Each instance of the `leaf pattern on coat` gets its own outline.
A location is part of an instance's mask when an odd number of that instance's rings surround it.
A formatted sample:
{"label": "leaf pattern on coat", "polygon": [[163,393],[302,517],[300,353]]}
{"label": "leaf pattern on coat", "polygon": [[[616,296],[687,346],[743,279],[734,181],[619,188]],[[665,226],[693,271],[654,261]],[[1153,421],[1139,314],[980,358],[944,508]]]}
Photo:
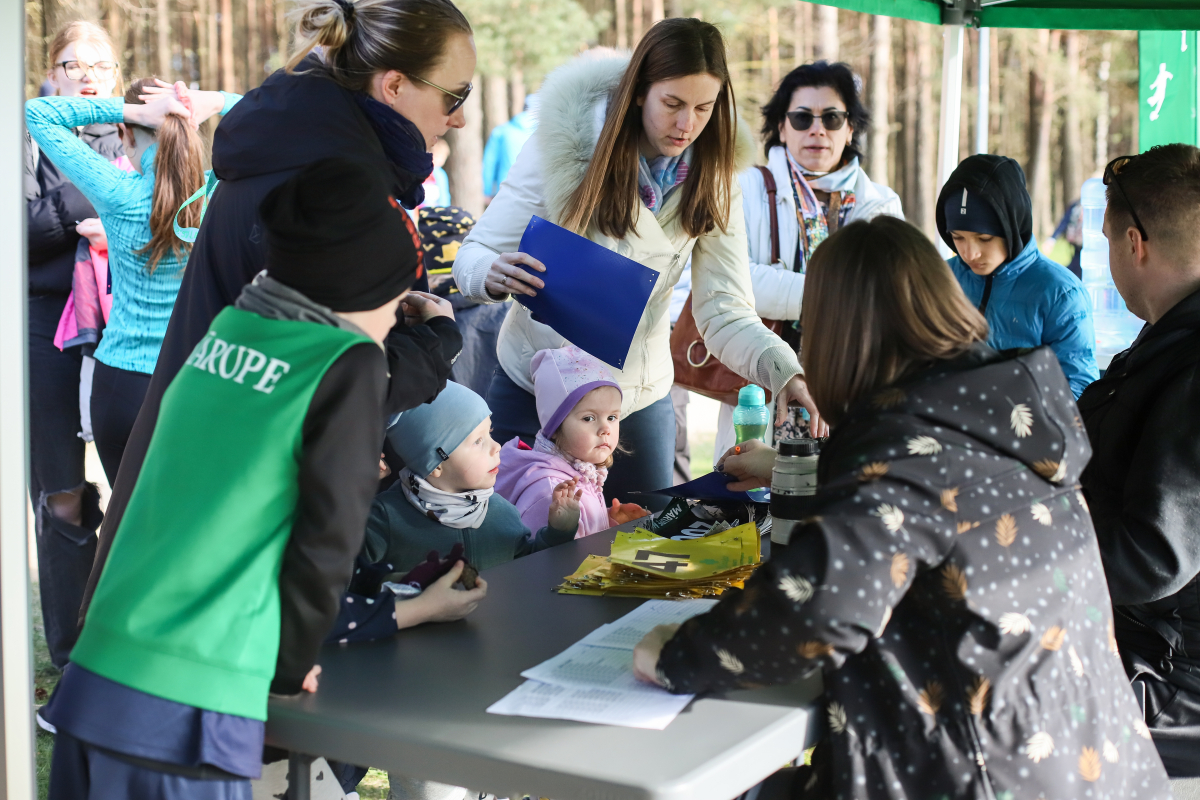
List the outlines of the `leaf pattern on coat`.
{"label": "leaf pattern on coat", "polygon": [[1042,648],[1049,651],[1057,651],[1062,647],[1066,632],[1062,627],[1056,626],[1052,626],[1043,633],[1040,643]]}
{"label": "leaf pattern on coat", "polygon": [[1109,650],[1114,654],[1119,654],[1119,650],[1117,641],[1115,635],[1114,621],[1110,618],[1107,628],[1107,634]]}
{"label": "leaf pattern on coat", "polygon": [[958,522],[956,526],[957,532],[959,534],[965,533],[967,531],[979,526],[978,522],[973,523],[968,521],[963,520]]}
{"label": "leaf pattern on coat", "polygon": [[1103,743],[1102,752],[1104,760],[1111,764],[1116,764],[1119,760],[1119,752],[1115,744],[1114,744],[1106,738]]}
{"label": "leaf pattern on coat", "polygon": [[959,492],[959,488],[949,488],[941,491],[941,503],[944,508],[952,513],[957,513],[958,509],[956,499]]}
{"label": "leaf pattern on coat", "polygon": [[1026,753],[1028,757],[1036,763],[1050,756],[1054,750],[1054,742],[1050,734],[1044,731],[1039,731],[1031,736],[1026,742]]}
{"label": "leaf pattern on coat", "polygon": [[999,619],[999,627],[1002,633],[1008,635],[1018,635],[1026,633],[1031,630],[1032,625],[1030,619],[1025,615],[1015,612],[1004,612]]}
{"label": "leaf pattern on coat", "polygon": [[904,523],[904,514],[902,510],[895,506],[885,503],[877,507],[874,514],[879,517],[884,525],[890,532],[894,533],[900,530]]}
{"label": "leaf pattern on coat", "polygon": [[1152,740],[1152,736],[1147,724],[1141,717],[1135,717],[1133,723],[1133,728],[1136,734],[1147,740]]}
{"label": "leaf pattern on coat", "polygon": [[885,462],[874,462],[865,465],[861,468],[858,474],[858,480],[865,483],[880,479],[888,473],[889,465]]}
{"label": "leaf pattern on coat", "polygon": [[1102,767],[1099,753],[1095,749],[1088,747],[1083,747],[1079,759],[1078,765],[1079,773],[1083,779],[1088,782],[1095,782],[1100,778]]}
{"label": "leaf pattern on coat", "polygon": [[1010,425],[1015,434],[1019,438],[1024,438],[1030,435],[1032,431],[1033,416],[1029,406],[1023,403],[1014,404],[1010,417]]}
{"label": "leaf pattern on coat", "polygon": [[803,642],[797,646],[797,651],[800,656],[809,660],[814,660],[821,657],[834,654],[834,647],[829,643],[813,640]]}
{"label": "leaf pattern on coat", "polygon": [[985,709],[991,686],[990,680],[985,676],[982,675],[977,677],[969,696],[969,705],[971,714],[977,716],[981,715]]}
{"label": "leaf pattern on coat", "polygon": [[918,694],[917,704],[920,711],[931,716],[935,716],[939,711],[944,699],[944,689],[941,683],[935,680],[931,680],[926,685]]}
{"label": "leaf pattern on coat", "polygon": [[1048,507],[1043,502],[1037,502],[1031,505],[1030,509],[1034,520],[1045,526],[1050,526],[1053,522],[1052,516]]}
{"label": "leaf pattern on coat", "polygon": [[875,394],[872,399],[872,403],[876,408],[885,409],[893,407],[902,404],[907,398],[906,392],[899,388],[889,388],[881,391]]}
{"label": "leaf pattern on coat", "polygon": [[1047,459],[1043,459],[1038,461],[1033,464],[1033,468],[1036,473],[1045,479],[1053,483],[1060,483],[1065,476],[1067,467],[1065,458],[1058,462]]}
{"label": "leaf pattern on coat", "polygon": [[921,435],[908,440],[907,447],[909,454],[916,455],[935,455],[943,451],[941,443],[936,439],[927,435]]}
{"label": "leaf pattern on coat", "polygon": [[1068,648],[1068,654],[1072,669],[1077,677],[1083,677],[1085,673],[1084,665],[1074,646],[1070,645]]}
{"label": "leaf pattern on coat", "polygon": [[845,732],[848,724],[847,715],[842,705],[836,702],[831,702],[828,707],[827,712],[829,724],[832,731],[837,734]]}
{"label": "leaf pattern on coat", "polygon": [[965,599],[968,591],[968,585],[965,574],[957,565],[949,564],[942,568],[942,585],[945,592],[951,599],[957,601]]}
{"label": "leaf pattern on coat", "polygon": [[908,557],[904,552],[900,551],[895,553],[892,558],[890,570],[890,576],[894,586],[899,589],[906,582],[910,566],[910,561]]}
{"label": "leaf pattern on coat", "polygon": [[885,607],[881,623],[875,633],[875,638],[881,638],[892,616],[892,608],[890,605]]}
{"label": "leaf pattern on coat", "polygon": [[733,654],[726,650],[718,647],[715,652],[719,662],[722,668],[734,675],[739,675],[744,672],[744,667],[741,661]]}
{"label": "leaf pattern on coat", "polygon": [[789,599],[798,604],[804,603],[811,599],[815,593],[815,589],[810,581],[801,576],[785,575],[779,580],[778,587]]}
{"label": "leaf pattern on coat", "polygon": [[998,544],[1006,548],[1010,546],[1015,541],[1018,531],[1018,527],[1015,518],[1010,514],[1004,514],[998,519],[995,529],[995,538]]}
{"label": "leaf pattern on coat", "polygon": [[1085,497],[1082,492],[1077,490],[1075,494],[1077,501],[1082,509],[1090,514],[1090,509]]}

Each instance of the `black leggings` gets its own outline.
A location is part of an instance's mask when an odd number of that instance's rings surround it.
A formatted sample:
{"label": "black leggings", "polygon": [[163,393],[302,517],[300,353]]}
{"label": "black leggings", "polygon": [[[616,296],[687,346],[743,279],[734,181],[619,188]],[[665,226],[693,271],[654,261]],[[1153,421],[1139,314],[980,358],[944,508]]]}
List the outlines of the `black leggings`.
{"label": "black leggings", "polygon": [[94,373],[90,406],[95,445],[110,486],[115,483],[117,474],[128,439],[143,402],[151,378],[150,374],[135,372],[109,366],[97,360]]}

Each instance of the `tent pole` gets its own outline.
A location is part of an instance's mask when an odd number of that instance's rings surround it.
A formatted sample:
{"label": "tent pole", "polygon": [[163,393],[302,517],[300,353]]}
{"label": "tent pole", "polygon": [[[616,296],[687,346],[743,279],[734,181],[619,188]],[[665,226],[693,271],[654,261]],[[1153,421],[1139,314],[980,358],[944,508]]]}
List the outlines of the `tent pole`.
{"label": "tent pole", "polygon": [[990,28],[979,28],[978,62],[978,100],[977,104],[975,153],[989,153],[989,141],[990,66],[991,62],[990,51]]}
{"label": "tent pole", "polygon": [[0,74],[0,221],[0,262],[6,266],[0,273],[0,415],[0,712],[3,755],[0,765],[0,791],[11,800],[36,797],[34,774],[31,618],[28,548],[26,357],[27,353],[27,271],[24,196],[23,192],[25,4],[16,0],[0,0],[0,53],[4,54]]}
{"label": "tent pole", "polygon": [[[936,192],[940,192],[948,177],[958,164],[962,90],[963,39],[964,27],[959,24],[943,25],[943,63],[938,148],[938,160]],[[949,249],[938,237],[937,246],[944,256],[950,254]]]}

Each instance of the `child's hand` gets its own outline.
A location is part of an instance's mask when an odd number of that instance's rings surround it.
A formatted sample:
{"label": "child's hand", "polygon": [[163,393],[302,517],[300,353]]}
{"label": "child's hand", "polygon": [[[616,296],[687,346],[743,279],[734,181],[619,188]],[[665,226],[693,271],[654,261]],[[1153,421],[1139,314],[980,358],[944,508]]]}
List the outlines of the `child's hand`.
{"label": "child's hand", "polygon": [[99,219],[94,217],[82,220],[76,226],[76,231],[82,236],[88,239],[90,245],[98,251],[106,251],[108,246],[105,229]]}
{"label": "child's hand", "polygon": [[568,531],[577,530],[580,517],[580,503],[583,490],[579,490],[577,481],[572,479],[559,484],[554,488],[548,516],[548,524],[555,529],[562,531]]}
{"label": "child's hand", "polygon": [[608,512],[610,523],[614,525],[619,525],[649,516],[651,512],[637,504],[633,503],[621,503],[618,499],[614,498]]}
{"label": "child's hand", "polygon": [[318,678],[323,669],[318,665],[314,665],[304,679],[302,686],[302,691],[314,693],[318,690]]}
{"label": "child's hand", "polygon": [[453,308],[447,299],[429,293],[414,291],[409,291],[401,301],[401,306],[405,319],[406,325],[410,326],[421,323],[427,323],[435,317],[443,316],[454,320]]}
{"label": "child's hand", "polygon": [[391,468],[387,463],[382,453],[379,462],[379,480],[382,480],[388,476],[391,472]]}
{"label": "child's hand", "polygon": [[453,588],[463,572],[464,564],[460,560],[452,569],[412,600],[396,600],[396,619],[398,630],[427,622],[448,622],[462,619],[474,610],[487,593],[486,581],[477,577],[476,588],[468,591]]}

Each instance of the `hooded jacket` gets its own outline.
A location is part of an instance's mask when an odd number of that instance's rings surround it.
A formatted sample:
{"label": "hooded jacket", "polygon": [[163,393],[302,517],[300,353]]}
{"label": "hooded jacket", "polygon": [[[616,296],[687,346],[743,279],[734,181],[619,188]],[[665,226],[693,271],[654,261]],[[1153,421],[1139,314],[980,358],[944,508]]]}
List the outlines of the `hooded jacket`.
{"label": "hooded jacket", "polygon": [[1095,340],[1090,299],[1080,280],[1063,267],[1040,253],[1032,233],[1032,209],[1023,171],[1014,159],[993,155],[975,155],[963,162],[950,176],[936,203],[937,230],[952,251],[956,250],[949,231],[956,229],[946,218],[944,207],[947,199],[961,194],[965,188],[989,204],[1003,225],[1009,260],[987,277],[977,275],[956,255],[948,261],[966,296],[984,314],[991,331],[987,344],[1000,350],[1049,346],[1058,358],[1076,397],[1100,375],[1094,357]]}
{"label": "hooded jacket", "polygon": [[[1200,291],[1181,301],[1139,336],[1132,347],[1114,358],[1104,377],[1089,387],[1079,399],[1079,409],[1095,452],[1080,480],[1092,514],[1115,611],[1117,639],[1131,679],[1142,674],[1169,699],[1178,692],[1175,713],[1154,714],[1162,706],[1148,701],[1147,718],[1169,771],[1174,775],[1200,775],[1196,754],[1200,748],[1196,725],[1200,724],[1200,506],[1200,304]],[[1191,713],[1183,716],[1182,695],[1190,696]],[[1159,738],[1160,729],[1174,729],[1177,736]]]}
{"label": "hooded jacket", "polygon": [[[29,290],[30,295],[59,295],[65,298],[71,291],[75,265],[76,246],[81,238],[74,228],[83,219],[97,216],[95,209],[86,198],[37,147],[26,133],[24,172],[24,189],[27,211]],[[82,141],[109,161],[115,161],[125,153],[115,124],[88,125],[76,132]]]}
{"label": "hooded jacket", "polygon": [[532,531],[546,526],[554,488],[565,480],[577,480],[582,496],[580,503],[580,523],[575,538],[581,538],[611,528],[602,487],[589,482],[564,459],[556,455],[529,449],[516,436],[501,448],[501,464],[495,488],[498,494],[515,506],[520,514],[522,523]]}
{"label": "hooded jacket", "polygon": [[823,669],[828,730],[827,784],[811,796],[847,798],[1067,798],[1167,800],[1171,789],[1116,652],[1111,608],[1093,528],[1076,481],[1091,452],[1066,380],[1046,347],[1012,359],[981,346],[865,398],[836,428],[820,455],[815,515],[798,527],[787,550],[763,564],[740,591],[727,592],[713,610],[686,623],[659,656],[658,671],[674,692],[720,691],[739,686],[787,683],[814,668]]}
{"label": "hooded jacket", "polygon": [[[587,237],[660,273],[638,326],[623,370],[613,372],[623,391],[623,415],[639,411],[667,395],[674,379],[669,343],[671,295],[690,257],[692,266],[693,312],[699,330],[712,354],[733,371],[777,393],[793,377],[802,372],[794,351],[764,326],[755,312],[740,188],[734,176],[726,233],[718,228],[693,240],[682,228],[678,211],[683,192],[673,192],[657,216],[639,203],[635,205],[635,226],[620,242],[589,227]],[[542,87],[538,129],[525,145],[496,196],[457,253],[453,273],[462,295],[484,304],[508,299],[490,296],[483,286],[488,270],[498,254],[518,251],[522,235],[533,214],[557,223],[590,164],[605,117],[608,100],[628,66],[628,58],[575,60],[552,73]],[[536,351],[559,348],[568,342],[550,327],[534,321],[525,305],[513,303],[498,338],[498,358],[504,371],[519,387],[533,393],[530,362]],[[736,145],[736,170],[752,164],[753,140],[748,131],[740,130]]]}
{"label": "hooded jacket", "polygon": [[[122,467],[107,510],[96,561],[84,599],[81,621],[142,463],[154,426],[163,393],[219,312],[234,301],[266,263],[266,235],[257,210],[266,193],[308,164],[325,157],[351,154],[370,163],[379,173],[395,177],[397,185],[425,178],[401,173],[388,161],[376,133],[349,91],[322,75],[318,58],[310,55],[292,75],[280,69],[245,96],[219,124],[214,138],[212,167],[221,180],[209,203],[186,269],[151,382],[123,458]],[[386,343],[390,376],[385,413],[396,413],[432,399],[444,386],[453,360],[461,348],[461,337],[453,320],[438,317],[426,325],[395,328]]]}

